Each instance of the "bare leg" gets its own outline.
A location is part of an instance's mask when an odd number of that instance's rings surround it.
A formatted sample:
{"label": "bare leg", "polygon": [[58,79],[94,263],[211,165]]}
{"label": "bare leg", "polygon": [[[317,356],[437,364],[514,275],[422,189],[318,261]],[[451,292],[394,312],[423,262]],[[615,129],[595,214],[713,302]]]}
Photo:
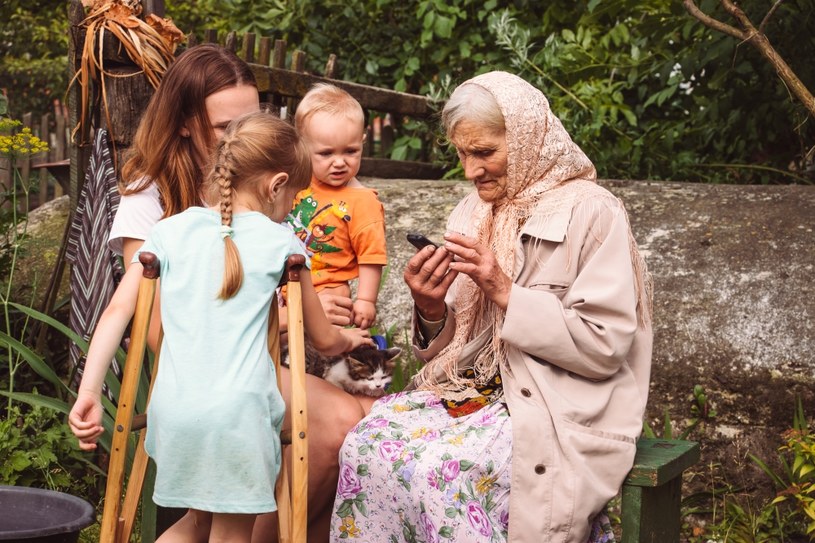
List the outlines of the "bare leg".
{"label": "bare leg", "polygon": [[378,398],[368,396],[360,395],[356,395],[354,396],[360,404],[366,416],[369,413],[373,404]]}
{"label": "bare leg", "polygon": [[185,515],[162,534],[158,539],[156,543],[206,543],[209,539],[212,517],[211,513],[190,509]]}
{"label": "bare leg", "polygon": [[[328,538],[329,528],[339,472],[338,457],[340,448],[347,434],[361,419],[365,413],[358,399],[322,379],[306,374],[308,421],[308,475],[308,541],[312,543],[325,543]],[[253,543],[265,543],[277,540],[276,527],[276,515],[272,513],[259,516],[253,535]],[[288,369],[284,367],[281,374],[283,386],[282,394],[287,406],[290,398],[290,381]],[[288,428],[290,424],[288,416],[284,420],[284,428]]]}
{"label": "bare leg", "polygon": [[251,514],[235,514],[213,513],[211,530],[209,538],[209,543],[249,543],[252,536],[253,527],[257,515]]}

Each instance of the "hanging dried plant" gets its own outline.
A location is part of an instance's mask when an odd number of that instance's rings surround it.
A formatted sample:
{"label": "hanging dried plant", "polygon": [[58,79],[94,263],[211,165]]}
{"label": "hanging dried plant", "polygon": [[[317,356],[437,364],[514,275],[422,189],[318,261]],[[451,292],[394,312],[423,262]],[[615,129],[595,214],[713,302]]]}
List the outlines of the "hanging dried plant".
{"label": "hanging dried plant", "polygon": [[82,24],[85,29],[85,37],[80,66],[72,82],[78,82],[81,88],[81,110],[80,123],[74,130],[74,136],[79,129],[84,134],[84,123],[88,121],[88,112],[90,105],[90,91],[92,82],[98,80],[101,91],[101,101],[109,128],[110,120],[107,104],[106,88],[104,80],[106,75],[114,76],[105,70],[104,61],[104,44],[107,33],[116,38],[127,55],[141,71],[127,76],[143,74],[155,89],[169,64],[173,60],[176,47],[185,39],[185,35],[169,20],[150,14],[144,20],[140,18],[142,11],[141,0],[82,0],[83,7],[89,8],[88,13]]}

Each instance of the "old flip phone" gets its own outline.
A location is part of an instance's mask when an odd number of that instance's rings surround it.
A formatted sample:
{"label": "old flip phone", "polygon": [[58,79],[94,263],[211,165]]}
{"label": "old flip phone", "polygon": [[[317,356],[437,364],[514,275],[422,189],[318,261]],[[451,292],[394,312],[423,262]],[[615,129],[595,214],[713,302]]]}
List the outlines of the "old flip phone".
{"label": "old flip phone", "polygon": [[418,250],[422,249],[428,245],[432,245],[437,248],[439,246],[425,236],[421,234],[415,233],[408,233],[406,237],[409,242]]}

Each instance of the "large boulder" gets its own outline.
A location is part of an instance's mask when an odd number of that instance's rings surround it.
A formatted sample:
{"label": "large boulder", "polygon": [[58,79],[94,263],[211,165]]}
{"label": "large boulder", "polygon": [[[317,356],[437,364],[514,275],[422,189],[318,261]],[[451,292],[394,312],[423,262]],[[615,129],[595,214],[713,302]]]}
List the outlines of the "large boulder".
{"label": "large boulder", "polygon": [[[13,271],[11,297],[13,301],[39,309],[43,308],[50,281],[55,279],[54,273],[57,268],[60,256],[60,251],[70,210],[69,196],[65,195],[45,203],[29,213],[26,221],[17,226],[19,245]],[[66,300],[68,295],[69,274],[65,271],[61,277],[56,300]],[[11,258],[12,252],[10,246],[1,246],[0,251],[0,258]]]}
{"label": "large boulder", "polygon": [[[748,451],[764,459],[774,458],[780,432],[791,425],[796,398],[801,398],[806,414],[815,416],[815,335],[811,318],[815,317],[813,219],[815,215],[815,187],[713,185],[670,182],[603,181],[603,185],[621,198],[629,211],[633,230],[655,280],[654,311],[655,341],[648,423],[659,427],[665,410],[679,427],[687,424],[691,414],[691,392],[695,384],[703,386],[719,415],[703,429],[703,463],[709,461],[731,468],[729,483],[750,487],[762,474],[747,458]],[[467,181],[390,180],[363,178],[363,183],[378,190],[386,211],[390,266],[378,302],[380,327],[393,329],[397,343],[407,342],[411,300],[401,276],[406,262],[415,250],[405,239],[405,234],[416,230],[440,242],[450,210],[472,187]],[[33,212],[14,283],[21,286],[39,285],[35,292],[24,287],[17,298],[37,304],[58,255],[68,211],[67,197]]]}

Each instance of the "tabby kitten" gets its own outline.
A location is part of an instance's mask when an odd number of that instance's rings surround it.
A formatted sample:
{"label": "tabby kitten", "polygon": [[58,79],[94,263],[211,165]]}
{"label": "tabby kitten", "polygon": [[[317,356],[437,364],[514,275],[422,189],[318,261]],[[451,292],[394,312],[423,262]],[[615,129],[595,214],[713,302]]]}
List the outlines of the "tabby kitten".
{"label": "tabby kitten", "polygon": [[[386,349],[380,349],[370,346],[361,346],[345,354],[330,356],[326,356],[318,352],[307,339],[305,345],[306,372],[322,378],[349,393],[378,397],[385,395],[392,380],[396,357],[401,353],[401,349],[397,347]],[[289,366],[288,350],[285,346],[282,353],[283,365]]]}

